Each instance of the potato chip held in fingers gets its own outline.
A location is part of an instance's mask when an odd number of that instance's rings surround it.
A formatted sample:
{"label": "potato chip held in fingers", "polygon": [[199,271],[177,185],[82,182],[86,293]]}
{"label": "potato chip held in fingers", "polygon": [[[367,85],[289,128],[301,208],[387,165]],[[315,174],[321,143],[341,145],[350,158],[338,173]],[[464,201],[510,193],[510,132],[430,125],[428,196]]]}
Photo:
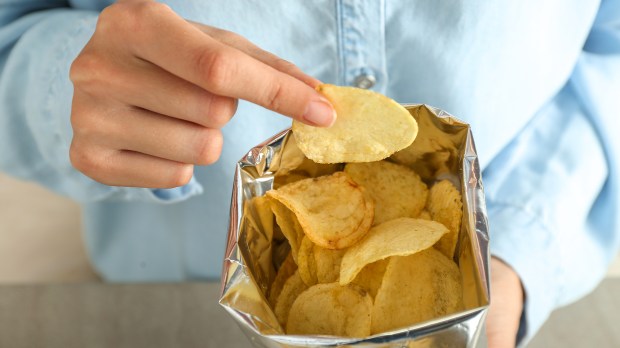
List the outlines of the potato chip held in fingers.
{"label": "potato chip held in fingers", "polygon": [[325,84],[317,86],[317,91],[330,101],[335,109],[337,116],[335,123],[329,128],[322,128],[310,126],[294,120],[292,129],[298,146],[307,157],[317,163],[364,162],[376,161],[381,160],[412,144],[417,134],[418,129],[416,121],[405,108],[390,98],[372,91],[351,87],[346,87]]}
{"label": "potato chip held in fingers", "polygon": [[403,256],[413,254],[428,248],[437,242],[444,234],[448,232],[447,228],[438,222],[409,218],[399,218],[383,223],[372,228],[364,239],[349,248],[342,259],[340,278],[340,284],[344,285],[350,283],[363,268],[368,264],[393,256]]}

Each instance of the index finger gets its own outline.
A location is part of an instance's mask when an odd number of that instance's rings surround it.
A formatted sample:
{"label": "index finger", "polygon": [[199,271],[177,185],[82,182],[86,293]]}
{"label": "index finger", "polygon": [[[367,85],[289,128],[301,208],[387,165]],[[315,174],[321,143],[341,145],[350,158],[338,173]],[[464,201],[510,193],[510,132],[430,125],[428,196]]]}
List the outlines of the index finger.
{"label": "index finger", "polygon": [[195,84],[214,94],[246,100],[305,123],[317,126],[330,126],[335,120],[335,112],[330,103],[312,88],[303,82],[287,74],[281,72],[231,46],[225,45],[206,34],[184,20],[167,7],[158,5],[153,8],[145,28],[137,35],[141,38],[134,45],[134,54],[161,67],[169,72]]}

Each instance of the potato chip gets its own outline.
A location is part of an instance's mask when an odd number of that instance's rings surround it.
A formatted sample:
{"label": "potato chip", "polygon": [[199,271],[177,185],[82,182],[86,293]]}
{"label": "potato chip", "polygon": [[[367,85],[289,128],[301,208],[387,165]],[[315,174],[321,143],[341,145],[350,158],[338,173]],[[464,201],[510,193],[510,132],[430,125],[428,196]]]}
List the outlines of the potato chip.
{"label": "potato chip", "polygon": [[366,162],[381,160],[410,145],[417,135],[418,129],[416,121],[406,109],[391,99],[373,91],[349,87],[343,87],[325,84],[317,87],[317,91],[327,98],[335,109],[337,116],[335,123],[329,128],[322,128],[310,126],[294,120],[292,130],[298,146],[307,157],[317,163]]}
{"label": "potato chip", "polygon": [[314,255],[316,263],[317,273],[317,279],[319,283],[330,283],[337,282],[339,279],[341,261],[347,249],[338,249],[336,250],[328,249],[315,245],[314,248]]}
{"label": "potato chip", "polygon": [[340,278],[340,284],[344,285],[350,283],[360,271],[366,265],[391,256],[406,256],[420,251],[430,247],[438,241],[444,234],[448,232],[447,228],[438,222],[409,218],[399,218],[383,223],[372,228],[365,238],[358,243],[350,247],[346,252],[342,260]]}
{"label": "potato chip", "polygon": [[411,169],[401,165],[385,161],[377,161],[379,162],[361,163],[350,163],[346,165],[344,171],[358,184],[362,186],[373,199],[375,204],[375,209],[374,224],[377,225],[383,222],[402,217],[417,217],[425,206],[428,193],[428,189],[417,174]]}
{"label": "potato chip", "polygon": [[432,219],[443,224],[448,228],[450,232],[442,237],[435,246],[439,250],[450,259],[453,258],[459,235],[461,225],[462,213],[462,201],[460,193],[449,180],[442,180],[431,187],[428,198],[427,207]]}
{"label": "potato chip", "polygon": [[352,282],[352,284],[356,284],[366,290],[374,299],[380,286],[382,282],[385,271],[389,261],[389,257],[388,259],[381,260],[371,263],[367,265],[360,271]]}
{"label": "potato chip", "polygon": [[[330,249],[340,249],[345,248],[361,239],[369,230],[373,220],[374,212],[374,202],[366,196],[363,189],[342,172],[337,172],[332,175],[298,181],[275,190],[268,191],[267,195],[283,204],[294,213],[308,238],[317,245]],[[300,244],[296,246],[291,243],[293,250],[298,250]],[[301,243],[301,240],[295,240],[294,243]]]}
{"label": "potato chip", "polygon": [[270,288],[268,301],[274,309],[275,308],[277,300],[283,288],[286,281],[294,274],[297,269],[297,266],[294,261],[291,252],[289,254],[280,267],[277,271],[275,278]]}
{"label": "potato chip", "polygon": [[415,254],[402,257],[392,257],[389,262],[381,285],[374,302],[372,317],[372,334],[375,334],[409,326],[456,312],[462,309],[462,286],[460,272],[455,263],[433,248],[430,248]]}
{"label": "potato chip", "polygon": [[302,239],[304,235],[303,230],[296,217],[288,208],[276,200],[272,200],[271,205],[273,211],[276,218],[276,221],[282,232],[288,241],[291,247],[292,256],[295,261],[297,260],[297,256]]}
{"label": "potato chip", "polygon": [[317,277],[317,267],[315,259],[314,250],[315,244],[305,235],[301,243],[297,260],[298,264],[299,273],[302,279],[306,285],[311,286],[318,282]]}
{"label": "potato chip", "polygon": [[370,334],[372,299],[363,289],[353,285],[341,286],[337,283],[318,284],[303,292],[294,302],[289,314],[286,328],[288,334],[309,335],[329,335],[345,337],[364,337]]}
{"label": "potato chip", "polygon": [[301,278],[298,271],[295,271],[291,277],[285,282],[281,292],[276,301],[274,312],[280,324],[284,327],[286,325],[291,307],[300,294],[304,292],[308,287]]}

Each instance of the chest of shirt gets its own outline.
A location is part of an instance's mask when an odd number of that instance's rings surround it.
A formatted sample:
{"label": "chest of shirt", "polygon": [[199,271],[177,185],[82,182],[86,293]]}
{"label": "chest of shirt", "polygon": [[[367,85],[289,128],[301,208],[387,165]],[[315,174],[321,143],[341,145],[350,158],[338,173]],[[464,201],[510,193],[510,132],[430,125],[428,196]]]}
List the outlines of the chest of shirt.
{"label": "chest of shirt", "polygon": [[[598,6],[598,1],[556,0],[541,2],[531,0],[515,2],[474,0],[457,2],[447,0],[427,1],[354,0],[279,1],[228,0],[224,1],[166,0],[172,9],[184,18],[236,32],[259,46],[296,64],[309,74],[329,83],[370,87],[403,103],[426,103],[443,109],[472,124],[483,163],[492,158],[567,81],[587,35]],[[76,7],[104,7],[110,0],[73,0]],[[268,112],[259,108],[247,108],[252,118],[269,122]],[[235,132],[233,123],[228,132]]]}

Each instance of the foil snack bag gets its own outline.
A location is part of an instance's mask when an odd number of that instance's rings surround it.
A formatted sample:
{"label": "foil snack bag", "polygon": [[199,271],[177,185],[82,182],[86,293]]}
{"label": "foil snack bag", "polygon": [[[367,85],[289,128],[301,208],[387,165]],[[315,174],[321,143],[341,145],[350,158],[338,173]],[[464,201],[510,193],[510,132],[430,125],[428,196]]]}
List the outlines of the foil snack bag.
{"label": "foil snack bag", "polygon": [[284,131],[252,149],[237,164],[232,193],[228,239],[223,266],[220,303],[237,321],[254,346],[259,347],[428,347],[474,347],[483,326],[490,298],[489,279],[488,224],[479,164],[473,139],[469,126],[443,111],[426,105],[405,105],[407,109],[419,124],[418,136],[410,147],[391,156],[390,160],[413,168],[427,184],[448,178],[460,190],[463,203],[463,215],[460,234],[454,259],[460,270],[463,288],[463,309],[459,312],[404,328],[363,338],[347,338],[327,336],[304,336],[286,335],[270,306],[267,295],[276,273],[276,266],[282,263],[290,248],[274,227],[275,221],[256,208],[256,198],[282,185],[295,176],[316,177],[342,170],[344,164],[317,164],[307,159],[297,147],[291,130]]}

